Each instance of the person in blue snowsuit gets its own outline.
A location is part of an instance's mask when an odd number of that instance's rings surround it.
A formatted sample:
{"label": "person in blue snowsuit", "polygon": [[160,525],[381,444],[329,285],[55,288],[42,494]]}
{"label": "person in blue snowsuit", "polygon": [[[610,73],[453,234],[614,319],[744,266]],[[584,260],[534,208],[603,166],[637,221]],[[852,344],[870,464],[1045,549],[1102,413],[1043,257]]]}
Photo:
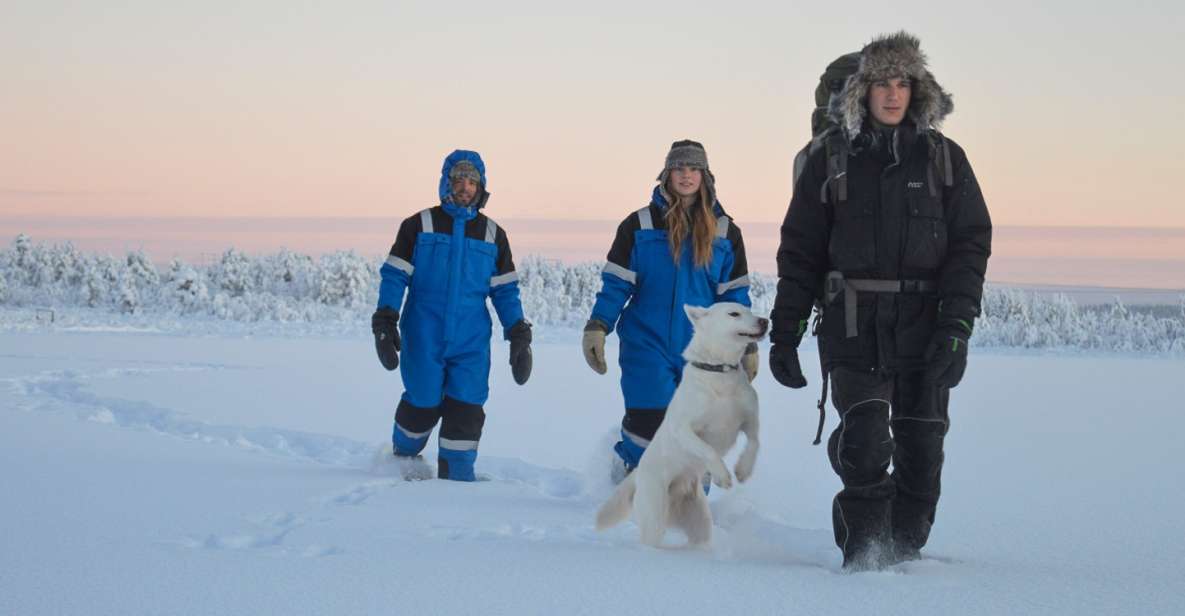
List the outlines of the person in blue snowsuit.
{"label": "person in blue snowsuit", "polygon": [[395,414],[392,439],[395,457],[417,459],[439,420],[438,477],[463,481],[475,481],[474,464],[485,418],[484,405],[487,400],[492,323],[485,299],[491,299],[510,346],[510,362],[516,383],[525,384],[531,372],[531,328],[522,311],[518,282],[506,231],[480,211],[488,201],[485,165],[477,152],[456,150],[445,159],[439,186],[440,205],[423,210],[403,221],[381,272],[378,307],[372,319],[377,353],[386,370],[400,368],[404,391]]}
{"label": "person in blue snowsuit", "polygon": [[[612,470],[616,481],[634,469],[660,424],[681,378],[684,362],[682,354],[691,337],[692,327],[683,305],[708,306],[717,302],[734,302],[750,307],[747,265],[741,232],[716,199],[714,181],[703,146],[689,139],[673,143],[649,205],[631,214],[620,224],[602,273],[602,284],[584,332],[583,351],[588,365],[599,374],[606,373],[605,338],[616,328],[620,342],[621,385],[626,409],[621,425],[621,439],[614,448],[622,463]],[[751,381],[757,373],[757,346],[752,344],[742,361]]]}

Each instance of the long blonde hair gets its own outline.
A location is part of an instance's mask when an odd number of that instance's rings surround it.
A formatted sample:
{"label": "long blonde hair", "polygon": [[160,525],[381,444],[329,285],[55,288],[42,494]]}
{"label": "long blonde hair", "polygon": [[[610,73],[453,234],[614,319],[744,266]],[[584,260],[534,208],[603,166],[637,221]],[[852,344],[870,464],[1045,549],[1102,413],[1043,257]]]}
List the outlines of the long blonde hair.
{"label": "long blonde hair", "polygon": [[670,185],[669,179],[665,188],[671,202],[666,214],[668,234],[672,256],[677,267],[679,262],[685,238],[690,234],[693,251],[693,260],[696,267],[705,267],[711,262],[713,241],[716,234],[717,221],[713,209],[714,204],[711,193],[708,189],[708,178],[704,176],[697,195],[690,197],[679,195]]}

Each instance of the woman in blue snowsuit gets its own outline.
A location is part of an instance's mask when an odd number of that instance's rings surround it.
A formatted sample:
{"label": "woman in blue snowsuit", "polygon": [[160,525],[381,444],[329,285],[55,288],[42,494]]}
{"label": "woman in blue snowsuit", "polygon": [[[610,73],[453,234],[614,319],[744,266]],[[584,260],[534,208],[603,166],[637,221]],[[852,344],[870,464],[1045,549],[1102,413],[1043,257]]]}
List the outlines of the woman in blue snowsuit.
{"label": "woman in blue snowsuit", "polygon": [[486,302],[490,297],[510,345],[510,361],[515,382],[523,385],[531,373],[530,325],[523,316],[516,273],[506,232],[480,211],[488,200],[484,162],[476,152],[456,150],[445,159],[439,186],[440,204],[404,219],[381,273],[378,307],[372,319],[377,352],[384,367],[391,371],[399,366],[405,390],[396,411],[392,438],[395,457],[418,458],[438,420],[442,423],[439,435],[438,477],[463,481],[475,481],[474,465],[485,416],[483,406],[487,399],[492,324]]}
{"label": "woman in blue snowsuit", "polygon": [[[673,143],[649,205],[629,215],[620,225],[602,273],[602,285],[584,332],[583,351],[590,368],[603,375],[606,371],[604,347],[606,335],[616,328],[620,341],[621,384],[626,410],[621,426],[621,440],[613,447],[623,463],[613,472],[617,480],[635,468],[663,418],[682,374],[684,360],[681,355],[691,338],[692,328],[683,305],[707,306],[724,301],[750,305],[746,257],[740,230],[715,199],[714,182],[702,144],[686,140]],[[751,381],[757,370],[757,346],[753,344],[744,356],[743,363]]]}

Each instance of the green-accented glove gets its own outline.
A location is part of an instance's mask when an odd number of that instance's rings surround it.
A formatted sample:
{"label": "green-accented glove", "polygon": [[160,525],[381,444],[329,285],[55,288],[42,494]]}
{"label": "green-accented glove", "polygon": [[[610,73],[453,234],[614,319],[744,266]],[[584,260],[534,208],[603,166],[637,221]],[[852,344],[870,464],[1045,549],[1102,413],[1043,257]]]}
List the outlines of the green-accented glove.
{"label": "green-accented glove", "polygon": [[972,331],[971,323],[961,320],[955,320],[936,329],[925,352],[925,379],[938,385],[953,388],[959,384],[966,370],[968,354],[968,341]]}

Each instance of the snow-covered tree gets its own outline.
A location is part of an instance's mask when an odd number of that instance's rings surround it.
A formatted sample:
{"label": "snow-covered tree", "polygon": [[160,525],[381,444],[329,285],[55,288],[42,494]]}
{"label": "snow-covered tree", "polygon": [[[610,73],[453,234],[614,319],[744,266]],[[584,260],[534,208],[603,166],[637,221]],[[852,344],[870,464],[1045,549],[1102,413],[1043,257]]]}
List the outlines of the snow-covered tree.
{"label": "snow-covered tree", "polygon": [[319,266],[321,273],[316,301],[332,306],[355,307],[365,305],[373,305],[377,299],[377,284],[374,272],[377,268],[374,262],[361,258],[352,251],[340,251],[322,257]]}
{"label": "snow-covered tree", "polygon": [[128,273],[136,286],[140,288],[149,288],[158,286],[160,283],[160,277],[155,267],[148,258],[142,251],[138,251],[128,252],[126,261]]}
{"label": "snow-covered tree", "polygon": [[312,258],[306,255],[298,254],[285,249],[274,255],[262,258],[263,284],[263,290],[278,295],[306,298],[313,293],[313,282],[316,277],[316,264]]}
{"label": "snow-covered tree", "polygon": [[232,248],[224,252],[219,262],[210,269],[209,278],[216,288],[223,290],[235,297],[241,296],[255,289],[254,278],[254,268],[251,260],[243,253]]}
{"label": "snow-covered tree", "polygon": [[202,308],[209,297],[208,289],[203,276],[189,266],[175,258],[171,263],[166,282],[169,288],[169,295],[179,306],[182,312],[197,312]]}
{"label": "snow-covered tree", "polygon": [[17,235],[13,242],[13,246],[14,258],[12,263],[18,271],[24,272],[31,269],[32,251],[32,243],[31,238],[27,235],[22,233]]}
{"label": "snow-covered tree", "polygon": [[[142,252],[130,253],[122,260],[77,251],[72,245],[52,246],[37,244],[23,233],[5,250],[0,251],[0,302],[7,306],[76,307],[138,316],[183,314],[246,322],[273,321],[364,323],[373,308],[379,282],[378,259],[364,259],[351,252],[332,253],[317,259],[287,251],[254,258],[231,248],[216,264],[196,268],[174,259],[162,276]],[[1081,306],[1065,295],[1038,294],[990,285],[984,290],[982,318],[978,318],[972,343],[977,347],[1010,347],[1185,354],[1185,295],[1176,307],[1164,306],[1155,311],[1129,307],[1119,300],[1107,306]],[[601,284],[600,263],[569,264],[528,255],[519,264],[520,289],[525,315],[538,325],[580,327],[588,317]],[[756,272],[750,274],[750,294],[755,314],[768,315],[776,292],[776,278]]]}
{"label": "snow-covered tree", "polygon": [[81,282],[84,300],[87,306],[92,307],[98,306],[107,292],[107,285],[100,270],[95,262],[91,259],[87,259],[82,263]]}
{"label": "snow-covered tree", "polygon": [[129,277],[126,277],[120,281],[118,294],[120,311],[124,313],[136,313],[140,307],[140,299],[139,294],[135,285]]}

